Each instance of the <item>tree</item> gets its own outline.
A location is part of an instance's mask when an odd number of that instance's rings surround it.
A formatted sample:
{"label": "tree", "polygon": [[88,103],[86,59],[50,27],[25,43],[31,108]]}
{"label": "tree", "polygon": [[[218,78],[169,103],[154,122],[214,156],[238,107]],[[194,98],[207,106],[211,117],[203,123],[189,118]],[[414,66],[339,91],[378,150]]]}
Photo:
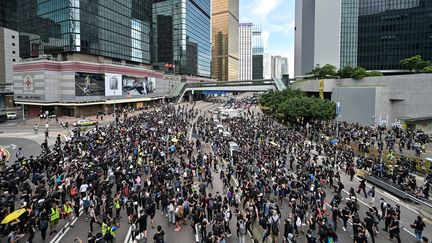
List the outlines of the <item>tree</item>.
{"label": "tree", "polygon": [[339,73],[337,73],[340,78],[351,78],[352,74],[357,70],[357,68],[353,68],[353,67],[349,65],[347,66],[346,66],[342,68],[337,72]]}
{"label": "tree", "polygon": [[260,104],[267,107],[270,107],[275,114],[283,114],[285,119],[291,121],[296,122],[300,120],[306,122],[312,119],[328,120],[332,119],[336,116],[335,111],[335,103],[327,100],[322,100],[316,97],[309,97],[305,95],[305,93],[299,90],[287,89],[283,91],[270,92],[261,96],[260,100]]}
{"label": "tree", "polygon": [[379,71],[369,71],[368,74],[369,77],[382,76],[383,76],[383,73]]}
{"label": "tree", "polygon": [[364,68],[358,68],[352,75],[351,77],[356,80],[361,79],[365,77],[368,77],[368,73],[366,69]]}
{"label": "tree", "polygon": [[425,68],[432,65],[431,64],[429,61],[424,61],[420,55],[417,55],[415,56],[404,59],[400,61],[400,65],[404,68],[415,72],[420,72]]}
{"label": "tree", "polygon": [[312,75],[312,78],[315,79],[319,79],[324,78],[328,76],[336,76],[337,72],[337,68],[333,65],[329,64],[327,64],[322,67],[318,64],[311,70],[312,71],[306,74],[311,75]]}
{"label": "tree", "polygon": [[432,73],[432,66],[427,66],[429,67],[425,67],[423,70],[424,73]]}

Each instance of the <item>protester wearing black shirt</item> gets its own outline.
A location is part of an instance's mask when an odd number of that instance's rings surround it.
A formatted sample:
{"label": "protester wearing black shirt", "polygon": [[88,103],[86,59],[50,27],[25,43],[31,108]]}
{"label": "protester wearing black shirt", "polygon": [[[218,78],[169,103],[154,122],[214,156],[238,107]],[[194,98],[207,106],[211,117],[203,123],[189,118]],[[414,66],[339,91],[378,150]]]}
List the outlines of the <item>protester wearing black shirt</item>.
{"label": "protester wearing black shirt", "polygon": [[391,222],[388,231],[389,229],[389,237],[386,238],[390,240],[391,240],[395,237],[396,238],[398,243],[401,243],[400,234],[400,226],[398,218],[397,220],[397,215],[393,215],[392,217],[392,221]]}
{"label": "protester wearing black shirt", "polygon": [[154,235],[153,237],[154,243],[164,243],[165,241],[165,232],[162,230],[162,226],[158,225],[157,227],[157,231]]}
{"label": "protester wearing black shirt", "polygon": [[414,229],[416,238],[417,241],[421,241],[422,237],[422,233],[423,231],[426,226],[424,222],[423,221],[421,216],[418,216],[417,218],[411,226]]}

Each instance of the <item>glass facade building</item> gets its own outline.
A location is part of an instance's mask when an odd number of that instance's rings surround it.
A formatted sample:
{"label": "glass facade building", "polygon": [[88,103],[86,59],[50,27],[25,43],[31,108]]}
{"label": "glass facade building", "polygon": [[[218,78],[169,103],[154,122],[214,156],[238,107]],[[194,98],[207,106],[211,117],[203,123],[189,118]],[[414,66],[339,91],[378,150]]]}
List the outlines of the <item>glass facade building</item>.
{"label": "glass facade building", "polygon": [[359,0],[343,0],[341,3],[341,30],[340,57],[341,67],[348,66],[357,67],[357,59],[358,37],[357,33],[358,25],[358,18],[359,4]]}
{"label": "glass facade building", "polygon": [[174,64],[173,70],[175,73],[193,75],[205,77],[210,77],[211,48],[210,35],[210,15],[211,11],[210,0],[153,0],[153,61],[156,68],[163,69],[166,64]]}
{"label": "glass facade building", "polygon": [[428,0],[347,0],[342,2],[341,39],[341,66],[345,66],[349,64],[353,66],[361,66],[371,70],[400,70],[400,60],[416,55],[420,55],[426,60],[432,60],[432,1]]}
{"label": "glass facade building", "polygon": [[34,57],[41,55],[55,55],[61,53],[73,53],[78,52],[92,55],[108,57],[114,60],[125,60],[132,63],[151,64],[151,42],[152,0],[113,0],[107,1],[85,0],[17,0],[18,31],[20,32],[20,53],[23,58]]}
{"label": "glass facade building", "polygon": [[212,78],[220,81],[235,80],[239,80],[239,53],[238,49],[239,47],[238,43],[239,39],[239,0],[213,0],[212,3],[212,69]]}
{"label": "glass facade building", "polygon": [[3,27],[14,30],[17,30],[17,1],[15,0],[0,0],[0,27]]}
{"label": "glass facade building", "polygon": [[254,25],[252,28],[252,79],[262,79],[263,77],[263,73],[264,65],[263,61],[264,57],[264,51],[262,35],[261,26],[259,25]]}

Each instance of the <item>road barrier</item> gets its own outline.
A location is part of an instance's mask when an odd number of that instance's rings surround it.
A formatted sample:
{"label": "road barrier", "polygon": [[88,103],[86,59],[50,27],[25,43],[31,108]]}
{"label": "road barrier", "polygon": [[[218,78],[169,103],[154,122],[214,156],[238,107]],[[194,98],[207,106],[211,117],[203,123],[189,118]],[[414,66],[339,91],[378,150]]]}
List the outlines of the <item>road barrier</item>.
{"label": "road barrier", "polygon": [[395,186],[389,183],[388,183],[377,177],[369,174],[365,174],[363,178],[370,182],[371,183],[376,185],[397,196],[402,199],[414,202],[418,204],[423,206],[425,211],[432,215],[432,201],[424,198],[418,198],[411,194],[406,192]]}

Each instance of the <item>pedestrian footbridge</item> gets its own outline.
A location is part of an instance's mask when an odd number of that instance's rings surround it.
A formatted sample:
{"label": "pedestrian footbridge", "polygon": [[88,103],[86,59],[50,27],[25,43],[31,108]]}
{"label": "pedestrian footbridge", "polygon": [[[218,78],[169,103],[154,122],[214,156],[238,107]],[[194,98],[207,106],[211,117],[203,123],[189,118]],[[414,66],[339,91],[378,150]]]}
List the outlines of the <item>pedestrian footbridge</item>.
{"label": "pedestrian footbridge", "polygon": [[182,101],[184,96],[197,93],[206,94],[224,94],[228,92],[264,92],[272,90],[278,90],[280,91],[286,89],[286,87],[282,80],[278,79],[271,79],[269,80],[261,80],[239,81],[220,81],[210,82],[188,83],[180,83],[175,86],[168,98],[176,99],[179,104]]}

